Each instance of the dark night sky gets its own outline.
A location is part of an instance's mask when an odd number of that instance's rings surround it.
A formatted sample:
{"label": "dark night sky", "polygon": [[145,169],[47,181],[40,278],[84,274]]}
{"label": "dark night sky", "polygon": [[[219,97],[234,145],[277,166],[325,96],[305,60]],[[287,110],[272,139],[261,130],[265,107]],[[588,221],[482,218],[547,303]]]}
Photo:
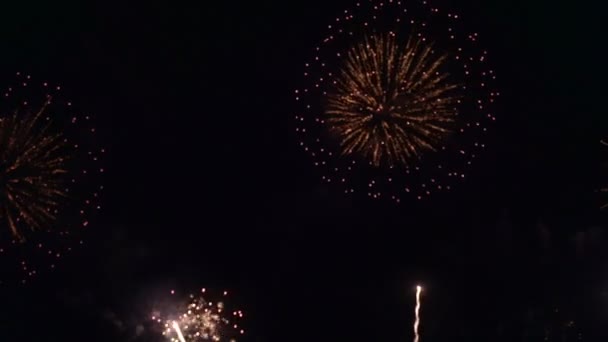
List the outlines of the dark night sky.
{"label": "dark night sky", "polygon": [[[603,17],[601,5],[546,0],[444,1],[437,6],[458,9],[470,26],[480,32],[498,70],[502,95],[498,109],[499,121],[489,143],[490,147],[466,181],[450,193],[420,203],[392,204],[342,196],[323,186],[304,153],[297,147],[292,126],[292,95],[304,63],[336,13],[351,6],[354,1],[249,1],[147,4],[60,2],[10,4],[0,11],[0,75],[21,71],[62,82],[79,106],[97,116],[110,154],[103,214],[87,236],[87,247],[74,253],[58,271],[24,287],[0,292],[0,341],[150,341],[151,336],[135,336],[135,325],[144,324],[146,303],[156,294],[170,288],[227,287],[248,316],[246,341],[355,341],[408,340],[411,335],[414,285],[420,280],[427,287],[422,328],[425,340],[515,341],[529,309],[560,307],[586,330],[585,340],[601,340],[601,326],[608,315],[605,222],[596,190],[602,183],[602,164],[607,155],[598,142],[606,134]],[[544,248],[539,226],[551,232],[551,246]],[[576,254],[576,237],[585,237],[584,248]],[[507,332],[496,338],[500,326]]]}

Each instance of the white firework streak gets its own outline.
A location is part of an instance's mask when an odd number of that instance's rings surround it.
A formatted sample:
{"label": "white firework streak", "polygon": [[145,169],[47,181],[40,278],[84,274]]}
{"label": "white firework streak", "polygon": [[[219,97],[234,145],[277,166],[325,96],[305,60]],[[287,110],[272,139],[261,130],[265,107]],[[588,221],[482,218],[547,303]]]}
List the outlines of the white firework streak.
{"label": "white firework streak", "polygon": [[416,303],[415,312],[414,333],[415,335],[414,342],[419,342],[420,337],[419,334],[418,330],[420,322],[420,318],[419,314],[421,303],[420,299],[420,295],[422,290],[422,286],[417,286],[416,291]]}
{"label": "white firework streak", "polygon": [[177,334],[180,341],[181,342],[186,342],[186,341],[182,333],[178,323],[175,320],[173,323],[173,327]]}

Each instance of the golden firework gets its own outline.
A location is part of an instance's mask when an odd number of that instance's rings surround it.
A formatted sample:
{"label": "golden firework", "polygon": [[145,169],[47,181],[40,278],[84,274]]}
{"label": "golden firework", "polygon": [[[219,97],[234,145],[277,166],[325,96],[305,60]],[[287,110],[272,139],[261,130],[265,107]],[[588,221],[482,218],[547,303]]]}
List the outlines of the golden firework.
{"label": "golden firework", "polygon": [[[184,308],[180,308],[177,315],[164,317],[160,312],[153,315],[151,319],[159,323],[165,323],[162,334],[172,342],[181,342],[185,341],[192,342],[204,341],[231,342],[237,342],[237,337],[246,333],[239,323],[240,319],[243,318],[243,312],[240,310],[227,311],[225,303],[221,300],[217,301],[209,301],[201,296],[190,295],[189,303]],[[229,292],[223,291],[223,297],[227,296]],[[206,289],[202,289],[200,293],[205,293]]]}
{"label": "golden firework", "polygon": [[434,52],[433,45],[413,36],[401,45],[394,34],[368,36],[348,50],[339,73],[335,76],[327,93],[325,104],[325,120],[330,132],[338,141],[342,155],[358,155],[371,162],[374,166],[399,164],[407,165],[410,160],[419,158],[424,151],[435,150],[451,130],[451,126],[458,112],[457,108],[460,100],[459,85],[449,82],[449,75],[445,70],[447,56]]}
{"label": "golden firework", "polygon": [[67,159],[66,142],[61,133],[53,132],[50,118],[45,116],[45,110],[52,100],[49,96],[39,109],[22,113],[18,109],[12,114],[0,119],[0,216],[14,237],[23,239],[23,229],[38,230],[49,226],[55,219],[63,198],[67,196],[64,179],[66,172],[65,163]]}

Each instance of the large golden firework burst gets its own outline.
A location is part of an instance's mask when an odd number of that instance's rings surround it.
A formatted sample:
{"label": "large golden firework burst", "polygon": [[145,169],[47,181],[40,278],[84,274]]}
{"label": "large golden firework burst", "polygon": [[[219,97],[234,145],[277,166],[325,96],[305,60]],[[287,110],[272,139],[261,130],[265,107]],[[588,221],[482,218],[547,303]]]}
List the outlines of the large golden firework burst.
{"label": "large golden firework burst", "polygon": [[301,84],[294,89],[295,107],[295,130],[299,145],[310,158],[323,183],[339,189],[346,194],[360,194],[376,199],[388,199],[398,203],[407,198],[421,200],[440,192],[450,191],[455,184],[465,181],[472,165],[486,148],[487,133],[496,119],[494,101],[500,94],[496,87],[496,74],[488,60],[488,52],[480,43],[478,33],[471,30],[458,13],[436,7],[427,1],[366,0],[355,2],[352,7],[339,12],[327,26],[327,31],[304,64]]}
{"label": "large golden firework burst", "polygon": [[67,195],[65,185],[65,162],[68,157],[65,147],[65,140],[60,133],[54,133],[50,128],[51,123],[49,118],[44,118],[45,110],[52,100],[50,96],[45,103],[36,111],[27,112],[22,118],[18,111],[0,120],[0,215],[14,236],[18,238],[23,238],[22,228],[27,227],[33,230],[40,229],[51,224],[62,200]]}
{"label": "large golden firework burst", "polygon": [[367,36],[347,52],[342,68],[333,81],[333,86],[327,93],[325,106],[326,122],[330,131],[338,140],[343,155],[353,155],[358,154],[378,166],[385,164],[391,166],[397,163],[407,165],[410,159],[417,158],[426,150],[437,150],[437,145],[450,131],[450,126],[458,112],[457,107],[459,100],[458,85],[450,82],[449,75],[443,68],[446,56],[435,53],[432,45],[412,36],[402,45],[394,34]]}

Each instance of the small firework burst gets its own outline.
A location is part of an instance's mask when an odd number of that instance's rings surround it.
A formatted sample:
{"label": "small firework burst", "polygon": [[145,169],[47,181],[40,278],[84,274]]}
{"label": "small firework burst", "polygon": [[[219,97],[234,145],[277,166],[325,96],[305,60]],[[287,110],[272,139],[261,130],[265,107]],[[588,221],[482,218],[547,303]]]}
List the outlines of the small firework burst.
{"label": "small firework burst", "polygon": [[173,342],[194,341],[226,341],[235,342],[238,336],[244,335],[244,331],[240,325],[240,320],[243,316],[242,310],[228,310],[225,302],[228,292],[224,291],[222,297],[216,301],[209,300],[205,298],[206,290],[202,289],[200,295],[190,295],[187,304],[181,306],[174,315],[164,315],[158,312],[153,315],[152,319],[157,322],[163,325],[163,335]]}
{"label": "small firework burst", "polygon": [[488,53],[479,45],[479,36],[465,28],[459,15],[433,7],[427,1],[365,0],[356,3],[356,7],[343,11],[328,27],[328,32],[314,50],[314,55],[304,66],[302,85],[293,91],[297,107],[295,115],[295,128],[300,145],[311,158],[324,183],[338,188],[346,194],[358,193],[374,198],[383,198],[397,202],[410,198],[421,200],[433,194],[450,190],[455,183],[463,181],[471,165],[486,148],[484,138],[489,127],[495,120],[493,105],[499,94],[494,85],[496,74],[488,64]]}
{"label": "small firework burst", "polygon": [[72,249],[73,244],[81,244],[80,230],[88,226],[92,215],[100,208],[99,199],[102,189],[100,177],[104,170],[101,160],[105,150],[97,146],[96,129],[90,116],[80,113],[73,108],[72,103],[62,96],[60,86],[33,80],[30,76],[17,73],[17,82],[6,89],[0,101],[0,264],[2,271],[0,285],[17,279],[22,284],[44,269],[53,269],[60,258]]}

